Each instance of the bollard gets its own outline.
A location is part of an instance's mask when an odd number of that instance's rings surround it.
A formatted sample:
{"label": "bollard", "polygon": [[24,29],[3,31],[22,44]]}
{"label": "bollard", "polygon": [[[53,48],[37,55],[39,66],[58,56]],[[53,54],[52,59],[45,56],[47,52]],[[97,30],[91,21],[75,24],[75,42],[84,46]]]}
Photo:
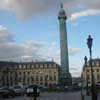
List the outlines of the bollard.
{"label": "bollard", "polygon": [[93,100],[97,100],[98,98],[97,99],[97,95],[98,94],[94,93]]}
{"label": "bollard", "polygon": [[38,97],[34,96],[34,100],[37,100],[37,98]]}
{"label": "bollard", "polygon": [[82,96],[82,100],[84,100],[84,96],[82,94],[81,98]]}

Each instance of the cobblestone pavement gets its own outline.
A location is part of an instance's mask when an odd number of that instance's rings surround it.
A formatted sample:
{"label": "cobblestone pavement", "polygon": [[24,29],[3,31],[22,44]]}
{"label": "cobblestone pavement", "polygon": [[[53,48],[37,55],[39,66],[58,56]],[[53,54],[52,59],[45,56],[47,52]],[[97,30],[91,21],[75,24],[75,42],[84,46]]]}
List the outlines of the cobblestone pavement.
{"label": "cobblestone pavement", "polygon": [[[80,92],[76,92],[70,93],[72,92],[68,93],[41,93],[41,94],[38,98],[37,100],[82,100],[81,97],[81,93]],[[1,100],[34,100],[34,98],[32,97],[22,96],[24,97],[20,97],[5,99],[0,99]],[[91,100],[91,98],[90,97],[86,97],[85,95],[85,100]],[[99,98],[100,98],[100,94],[98,99],[99,100],[100,100]]]}

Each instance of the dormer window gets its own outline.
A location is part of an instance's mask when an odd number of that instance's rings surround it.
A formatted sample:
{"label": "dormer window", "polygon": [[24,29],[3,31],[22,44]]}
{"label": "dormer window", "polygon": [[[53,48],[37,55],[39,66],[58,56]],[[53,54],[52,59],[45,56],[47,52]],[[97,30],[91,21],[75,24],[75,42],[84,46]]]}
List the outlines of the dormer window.
{"label": "dormer window", "polygon": [[99,62],[98,63],[97,61],[96,66],[99,66]]}
{"label": "dormer window", "polygon": [[23,68],[22,67],[22,65],[19,65],[19,69]]}

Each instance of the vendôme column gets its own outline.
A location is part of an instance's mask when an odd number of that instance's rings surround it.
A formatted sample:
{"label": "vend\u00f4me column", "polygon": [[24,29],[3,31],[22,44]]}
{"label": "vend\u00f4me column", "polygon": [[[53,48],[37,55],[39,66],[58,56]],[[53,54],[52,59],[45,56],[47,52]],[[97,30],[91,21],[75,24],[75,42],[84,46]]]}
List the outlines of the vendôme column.
{"label": "vend\u00f4me column", "polygon": [[60,49],[61,63],[61,67],[62,71],[60,79],[60,82],[65,85],[71,85],[71,74],[69,72],[69,63],[68,50],[67,35],[66,23],[67,17],[64,9],[63,8],[63,4],[61,4],[61,5],[58,17],[59,22],[60,36]]}

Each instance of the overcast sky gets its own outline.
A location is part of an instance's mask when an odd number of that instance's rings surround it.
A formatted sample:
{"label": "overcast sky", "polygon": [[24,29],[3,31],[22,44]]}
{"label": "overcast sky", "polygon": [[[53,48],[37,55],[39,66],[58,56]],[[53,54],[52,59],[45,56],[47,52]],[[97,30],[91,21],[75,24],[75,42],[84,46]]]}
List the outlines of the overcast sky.
{"label": "overcast sky", "polygon": [[56,62],[60,64],[60,51],[59,46],[60,48],[59,39],[59,31],[58,14],[60,6],[60,3],[63,2],[64,6],[64,8],[68,17],[67,22],[66,20],[67,25],[68,41],[69,52],[70,72],[71,72],[73,76],[80,76],[84,62],[84,56],[88,56],[89,59],[89,55],[88,50],[86,43],[86,39],[90,33],[94,39],[93,48],[93,57],[95,58],[100,57],[100,52],[99,54],[100,49],[99,47],[100,37],[100,32],[99,28],[100,24],[100,0],[0,0],[0,60],[11,61],[35,61],[39,60],[44,61],[51,61],[53,58],[55,62]]}

